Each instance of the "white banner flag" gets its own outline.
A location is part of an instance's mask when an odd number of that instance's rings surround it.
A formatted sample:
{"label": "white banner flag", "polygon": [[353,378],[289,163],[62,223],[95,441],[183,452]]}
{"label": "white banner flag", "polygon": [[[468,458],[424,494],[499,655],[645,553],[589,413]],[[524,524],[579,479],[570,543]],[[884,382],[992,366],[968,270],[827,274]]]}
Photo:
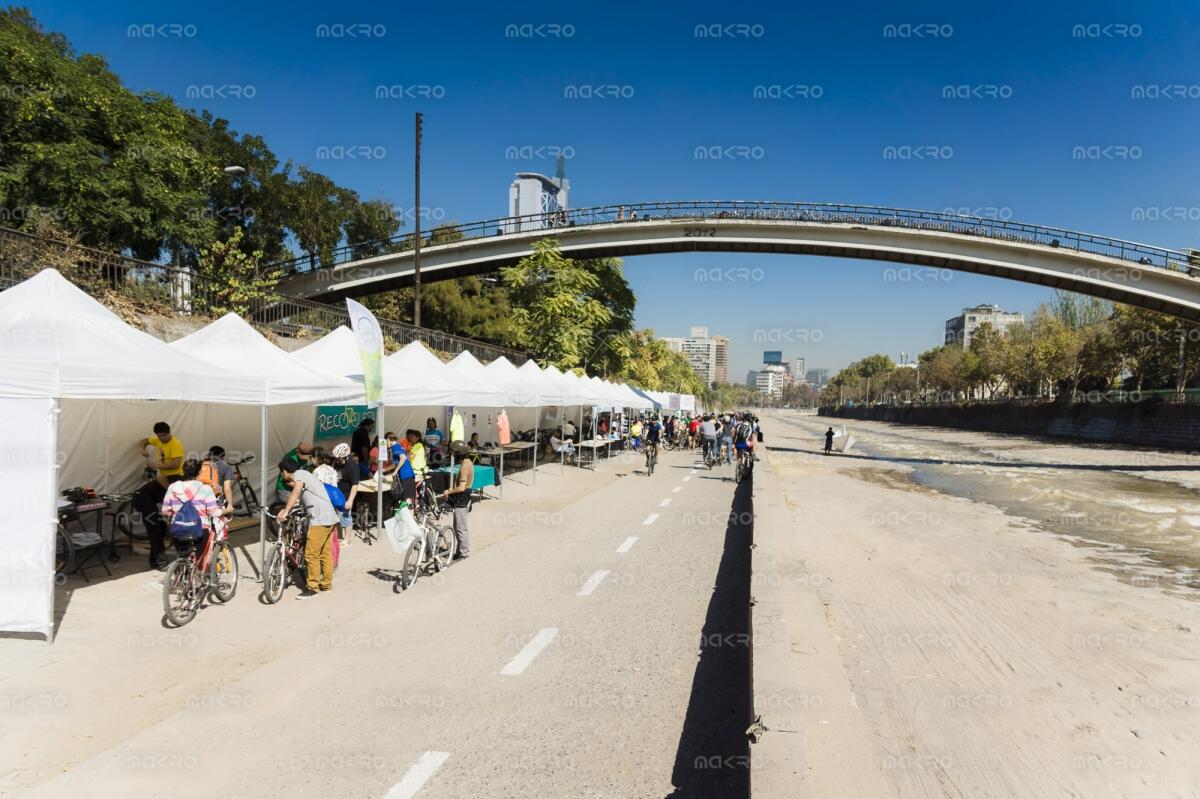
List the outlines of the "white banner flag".
{"label": "white banner flag", "polygon": [[364,375],[364,388],[367,404],[371,407],[378,407],[383,404],[382,369],[383,345],[383,334],[377,319],[371,311],[354,300],[346,299],[352,329],[356,336]]}

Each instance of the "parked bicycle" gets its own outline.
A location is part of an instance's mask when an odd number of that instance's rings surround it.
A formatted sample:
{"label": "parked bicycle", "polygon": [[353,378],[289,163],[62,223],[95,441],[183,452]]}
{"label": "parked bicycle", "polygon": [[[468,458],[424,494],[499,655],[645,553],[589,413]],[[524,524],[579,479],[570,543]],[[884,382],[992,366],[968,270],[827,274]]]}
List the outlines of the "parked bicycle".
{"label": "parked bicycle", "polygon": [[195,540],[175,539],[178,556],[168,565],[163,582],[163,606],[165,617],[173,626],[179,627],[187,624],[194,618],[206,597],[221,603],[229,602],[237,592],[238,564],[236,555],[223,532],[210,531],[204,538],[205,543],[201,551],[197,552]]}
{"label": "parked bicycle", "polygon": [[298,503],[281,524],[269,509],[259,509],[267,517],[269,526],[272,530],[272,539],[268,544],[263,573],[263,598],[269,604],[275,604],[280,600],[287,585],[294,582],[303,587],[305,571],[304,551],[309,522],[309,515],[304,503]]}
{"label": "parked bicycle", "polygon": [[411,541],[404,555],[401,570],[393,586],[393,590],[397,593],[407,590],[415,583],[421,574],[431,571],[439,572],[451,565],[456,549],[456,542],[452,525],[438,523],[440,513],[426,512],[421,525],[422,534]]}
{"label": "parked bicycle", "polygon": [[256,457],[252,454],[248,454],[239,460],[228,462],[228,465],[234,469],[235,477],[235,484],[240,492],[242,501],[233,503],[234,516],[251,517],[258,513],[260,508],[257,496],[249,479],[241,473],[240,466],[253,463]]}

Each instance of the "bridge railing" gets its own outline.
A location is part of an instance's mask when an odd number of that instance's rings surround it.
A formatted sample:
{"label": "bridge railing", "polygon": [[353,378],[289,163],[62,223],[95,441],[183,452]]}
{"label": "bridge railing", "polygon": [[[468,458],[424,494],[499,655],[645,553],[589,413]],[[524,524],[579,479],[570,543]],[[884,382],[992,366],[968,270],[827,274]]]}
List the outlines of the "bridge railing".
{"label": "bridge railing", "polygon": [[[47,267],[56,267],[66,278],[102,301],[117,299],[140,312],[152,311],[185,316],[211,317],[221,315],[221,295],[211,281],[193,270],[145,261],[112,252],[36,236],[0,227],[0,291],[22,281]],[[350,320],[345,305],[332,305],[271,292],[252,304],[247,316],[267,330],[288,337],[321,336]],[[503,356],[518,365],[528,359],[525,353],[382,317],[378,319],[385,335],[400,345],[419,340],[432,349],[452,354],[468,351],[484,362]]]}
{"label": "bridge railing", "polygon": [[[486,220],[459,225],[447,225],[422,233],[422,248],[465,239],[478,239],[540,230],[551,236],[558,230],[597,225],[631,225],[657,220],[708,222],[730,220],[849,225],[934,231],[1048,246],[1120,259],[1138,267],[1149,267],[1181,271],[1200,270],[1200,257],[1177,251],[1099,235],[1002,219],[943,212],[873,206],[827,203],[755,201],[675,201],[602,206]],[[351,244],[333,249],[331,260],[315,264],[307,256],[271,265],[284,276],[414,249],[415,239],[413,232],[382,241]]]}

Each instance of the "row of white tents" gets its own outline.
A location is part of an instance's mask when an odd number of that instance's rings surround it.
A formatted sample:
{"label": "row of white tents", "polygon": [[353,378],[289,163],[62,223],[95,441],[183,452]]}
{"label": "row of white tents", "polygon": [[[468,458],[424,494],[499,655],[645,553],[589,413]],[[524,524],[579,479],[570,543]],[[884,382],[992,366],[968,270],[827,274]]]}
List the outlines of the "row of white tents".
{"label": "row of white tents", "polygon": [[[56,504],[61,488],[88,484],[100,493],[127,491],[139,484],[144,463],[132,446],[158,421],[168,421],[190,457],[201,457],[211,444],[222,444],[233,458],[242,451],[258,453],[261,497],[269,501],[276,460],[301,441],[312,441],[316,406],[363,403],[362,372],[356,339],[344,326],[291,354],[272,344],[241,318],[230,314],[170,344],[133,327],[50,268],[0,294],[0,406],[5,432],[0,454],[0,498],[5,503],[0,523],[0,631],[53,634]],[[518,367],[503,357],[484,365],[465,351],[446,364],[419,343],[412,343],[383,359],[384,424],[388,430],[423,429],[427,416],[446,424],[451,407],[470,420],[466,432],[479,432],[483,441],[495,441],[497,415],[503,408],[513,431],[550,425],[586,408],[694,410],[693,396],[650,392],[527,362]]]}

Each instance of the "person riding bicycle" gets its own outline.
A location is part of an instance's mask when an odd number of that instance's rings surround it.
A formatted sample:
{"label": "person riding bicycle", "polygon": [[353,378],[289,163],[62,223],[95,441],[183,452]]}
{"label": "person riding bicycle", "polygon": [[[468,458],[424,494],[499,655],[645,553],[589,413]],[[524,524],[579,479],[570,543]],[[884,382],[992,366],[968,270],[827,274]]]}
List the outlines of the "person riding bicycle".
{"label": "person riding bicycle", "polygon": [[[189,503],[195,508],[205,531],[204,535],[191,541],[197,552],[203,552],[208,534],[215,534],[217,541],[224,539],[226,534],[226,525],[223,517],[226,512],[210,485],[198,479],[203,464],[198,460],[192,459],[185,462],[182,467],[181,479],[172,483],[167,487],[160,510],[168,527],[172,518],[180,513],[185,504]],[[183,552],[177,544],[177,551]]]}
{"label": "person riding bicycle", "polygon": [[711,415],[706,415],[699,426],[699,433],[702,443],[702,452],[705,459],[709,458],[709,453],[713,452],[715,457],[717,442],[717,429],[715,421]]}
{"label": "person riding bicycle", "polygon": [[694,448],[698,445],[699,428],[701,424],[701,420],[698,416],[694,416],[689,421],[687,426],[688,432],[688,440],[687,444],[688,448]]}
{"label": "person riding bicycle", "polygon": [[733,417],[729,415],[722,416],[719,431],[719,446],[717,451],[718,459],[719,459],[723,451],[725,455],[725,460],[727,464],[732,463],[734,454],[734,449],[733,445],[734,421]]}
{"label": "person riding bicycle", "polygon": [[646,450],[647,460],[657,456],[657,449],[662,439],[663,430],[663,426],[659,421],[657,417],[652,417],[648,424],[645,432]]}
{"label": "person riding bicycle", "polygon": [[733,432],[733,438],[734,446],[740,458],[744,452],[753,457],[753,430],[752,423],[743,416],[735,426]]}

